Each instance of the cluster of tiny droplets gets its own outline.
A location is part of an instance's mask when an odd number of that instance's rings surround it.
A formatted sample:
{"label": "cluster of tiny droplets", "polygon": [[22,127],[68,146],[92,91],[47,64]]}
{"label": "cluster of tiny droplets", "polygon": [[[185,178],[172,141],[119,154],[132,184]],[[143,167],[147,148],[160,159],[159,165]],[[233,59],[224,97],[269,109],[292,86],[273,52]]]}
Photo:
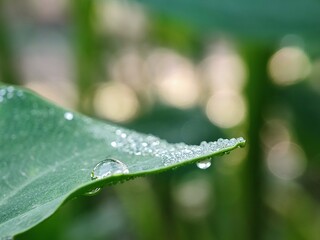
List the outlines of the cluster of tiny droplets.
{"label": "cluster of tiny droplets", "polygon": [[16,90],[14,87],[10,86],[9,87],[3,88],[0,89],[0,103],[5,101],[6,99],[10,99],[14,97],[15,93],[18,97],[22,97],[23,96],[23,92],[20,90]]}
{"label": "cluster of tiny droplets", "polygon": [[227,148],[232,148],[246,141],[241,137],[240,138],[224,139],[221,138],[216,141],[212,142],[201,142],[200,146],[194,145],[187,145],[183,143],[171,144],[154,136],[150,135],[145,135],[134,132],[131,132],[124,130],[117,129],[115,132],[116,134],[116,139],[110,143],[112,147],[120,149],[125,152],[131,154],[145,156],[155,156],[161,158],[165,166],[175,164],[185,160],[196,158],[202,156],[209,155]]}

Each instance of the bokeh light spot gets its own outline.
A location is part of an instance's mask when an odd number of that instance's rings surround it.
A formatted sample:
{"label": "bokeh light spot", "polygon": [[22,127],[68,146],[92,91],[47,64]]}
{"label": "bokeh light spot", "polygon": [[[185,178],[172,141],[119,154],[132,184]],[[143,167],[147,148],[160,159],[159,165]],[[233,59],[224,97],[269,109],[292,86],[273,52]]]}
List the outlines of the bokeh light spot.
{"label": "bokeh light spot", "polygon": [[240,56],[235,52],[228,48],[229,49],[222,48],[220,47],[206,58],[200,65],[200,71],[203,79],[208,83],[211,90],[216,91],[228,89],[232,89],[240,91],[243,87],[247,76],[247,71],[244,62]]}
{"label": "bokeh light spot", "polygon": [[153,81],[155,90],[161,100],[172,106],[183,109],[195,106],[198,102],[200,94],[200,90],[199,81],[197,81],[195,70],[193,65],[190,60],[179,55],[173,51],[166,49],[156,49],[149,57],[146,64],[146,68],[148,69],[150,81]]}
{"label": "bokeh light spot", "polygon": [[270,59],[268,67],[269,73],[274,82],[279,85],[288,85],[293,84],[305,78],[310,74],[311,70],[311,64],[309,59],[305,52],[301,49],[296,47],[284,47],[275,53]]}
{"label": "bokeh light spot", "polygon": [[94,102],[94,106],[95,110],[99,116],[109,119],[116,122],[124,122],[132,119],[136,114],[139,109],[139,103],[136,94],[130,88],[123,84],[115,82],[110,82],[112,83],[102,85],[98,87],[95,97]]}
{"label": "bokeh light spot", "polygon": [[272,174],[281,179],[288,180],[292,180],[302,175],[306,168],[306,158],[304,153],[302,149],[297,145],[291,142],[281,142],[272,147],[268,153],[267,158],[267,164],[269,169]]}
{"label": "bokeh light spot", "polygon": [[194,175],[192,179],[185,180],[173,188],[173,197],[177,205],[177,209],[179,214],[183,217],[193,221],[205,217],[208,213],[208,208],[209,202],[211,195],[211,191],[212,187],[209,182],[208,179]]}
{"label": "bokeh light spot", "polygon": [[229,128],[234,127],[239,124],[243,121],[246,115],[246,106],[243,98],[238,92],[230,91],[218,91],[211,96],[208,101],[206,105],[206,114],[210,121],[219,127],[225,128]]}

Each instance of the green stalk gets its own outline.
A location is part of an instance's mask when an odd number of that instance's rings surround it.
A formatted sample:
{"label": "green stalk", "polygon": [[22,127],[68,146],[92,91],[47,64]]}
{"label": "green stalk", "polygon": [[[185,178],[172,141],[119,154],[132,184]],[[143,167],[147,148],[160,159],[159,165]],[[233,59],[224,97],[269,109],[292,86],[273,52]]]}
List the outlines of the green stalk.
{"label": "green stalk", "polygon": [[72,2],[75,34],[74,35],[75,51],[76,63],[75,61],[76,69],[76,76],[78,91],[78,111],[84,112],[88,114],[92,113],[92,98],[94,85],[96,81],[96,74],[97,58],[97,54],[98,52],[96,44],[97,41],[96,36],[94,29],[94,23],[93,21],[95,16],[94,11],[94,1],[88,0],[74,0]]}
{"label": "green stalk", "polygon": [[137,180],[120,185],[114,188],[121,203],[130,219],[131,225],[134,226],[134,232],[139,239],[144,240],[154,239],[155,240],[167,239],[164,229],[163,220],[161,214],[161,209],[155,193],[148,181],[146,180],[140,182],[137,178]]}
{"label": "green stalk", "polygon": [[10,84],[19,84],[20,82],[18,76],[17,71],[15,68],[13,53],[13,49],[11,43],[12,41],[10,37],[7,21],[6,21],[3,7],[4,3],[5,2],[0,0],[0,81]]}
{"label": "green stalk", "polygon": [[[239,194],[241,187],[241,177],[239,171],[235,171],[234,173],[226,175],[219,171],[218,166],[213,166],[212,182],[214,191],[214,207],[211,211],[212,232],[216,235],[217,239],[222,240],[236,239],[239,240],[247,240],[244,227],[243,218],[245,215],[245,210],[241,206],[241,198]],[[217,162],[223,160],[221,159],[217,159]],[[232,226],[232,230],[230,230],[230,226]],[[228,158],[226,156],[222,158]],[[215,163],[217,165],[220,163]]]}
{"label": "green stalk", "polygon": [[266,109],[271,90],[271,84],[268,78],[267,69],[267,63],[271,55],[271,51],[267,48],[262,46],[250,46],[250,48],[246,49],[246,60],[249,71],[249,77],[246,90],[248,105],[248,130],[247,134],[248,144],[248,155],[246,161],[244,162],[243,181],[244,190],[243,193],[246,215],[244,221],[246,225],[247,237],[246,239],[258,240],[263,238],[263,234],[265,222],[265,207],[263,201],[263,196],[265,188],[263,165],[263,155],[260,137],[261,130],[263,126],[263,114]]}

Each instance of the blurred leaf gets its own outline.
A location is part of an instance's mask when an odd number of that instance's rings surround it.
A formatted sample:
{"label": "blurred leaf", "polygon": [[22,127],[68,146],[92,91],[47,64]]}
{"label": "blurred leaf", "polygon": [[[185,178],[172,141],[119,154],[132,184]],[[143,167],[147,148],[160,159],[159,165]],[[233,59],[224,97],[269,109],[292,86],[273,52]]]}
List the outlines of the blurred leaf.
{"label": "blurred leaf", "polygon": [[[10,86],[0,88],[0,147],[0,174],[2,179],[0,183],[0,238],[13,236],[29,229],[53,214],[67,199],[84,194],[108,184],[112,184],[146,174],[156,173],[217,156],[241,146],[245,143],[242,138],[208,143],[196,146],[181,144],[170,144],[153,136],[139,133],[91,119],[77,113],[72,113],[47,102],[27,91]],[[118,159],[122,162],[113,162],[113,166],[117,171],[107,166],[100,170],[107,175],[92,182],[90,175],[95,166],[107,158]]]}
{"label": "blurred leaf", "polygon": [[287,34],[295,34],[312,41],[315,45],[320,38],[320,32],[318,27],[320,24],[320,2],[313,0],[285,0],[279,1],[275,0],[267,1],[242,0],[244,1],[229,0],[225,1],[209,0],[193,1],[195,0],[135,0],[148,6],[156,12],[160,12],[175,18],[180,19],[189,23],[194,27],[207,33],[213,31],[231,34],[246,39],[272,40],[277,40]]}
{"label": "blurred leaf", "polygon": [[223,138],[225,134],[218,128],[209,121],[202,109],[196,108],[186,110],[182,110],[164,105],[158,105],[153,106],[152,110],[146,113],[142,116],[126,125],[125,127],[144,133],[150,133],[165,139],[171,142],[177,142],[181,141],[190,144],[196,144],[204,140],[209,141],[218,136]]}
{"label": "blurred leaf", "polygon": [[294,125],[294,132],[297,136],[300,144],[302,145],[308,156],[308,161],[313,164],[319,165],[319,158],[317,157],[319,154],[319,148],[318,139],[320,132],[320,128],[319,124],[320,118],[320,113],[317,106],[320,104],[320,96],[318,92],[317,92],[304,82],[283,89],[279,89],[277,94],[280,99],[279,101],[287,105],[284,106],[291,110],[293,117],[292,121]]}

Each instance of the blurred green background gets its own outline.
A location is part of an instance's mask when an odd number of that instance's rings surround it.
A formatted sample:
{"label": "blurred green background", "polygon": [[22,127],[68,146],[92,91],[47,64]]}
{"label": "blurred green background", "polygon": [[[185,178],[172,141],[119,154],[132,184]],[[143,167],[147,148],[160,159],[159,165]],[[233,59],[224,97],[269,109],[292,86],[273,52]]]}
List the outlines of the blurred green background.
{"label": "blurred green background", "polygon": [[246,137],[247,147],[213,161],[213,166],[205,171],[192,166],[157,175],[138,179],[105,189],[96,197],[82,197],[67,203],[54,215],[28,232],[19,235],[16,239],[167,239],[320,239],[320,109],[320,2],[315,0],[228,1],[156,0],[125,1],[121,0],[36,0],[16,1],[2,0],[0,4],[0,81],[26,87],[62,106],[143,132],[154,134],[171,142],[184,142],[198,145],[202,140],[211,141],[221,137]]}

